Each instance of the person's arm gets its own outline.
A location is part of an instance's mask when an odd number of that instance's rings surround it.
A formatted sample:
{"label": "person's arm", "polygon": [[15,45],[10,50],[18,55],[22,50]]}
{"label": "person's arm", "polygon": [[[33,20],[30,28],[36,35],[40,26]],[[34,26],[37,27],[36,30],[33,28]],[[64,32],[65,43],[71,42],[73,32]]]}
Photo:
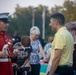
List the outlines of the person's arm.
{"label": "person's arm", "polygon": [[27,65],[30,69],[29,70],[30,73],[32,70],[30,63],[28,61]]}
{"label": "person's arm", "polygon": [[13,48],[13,52],[9,55],[9,57],[14,58],[16,58],[20,52],[19,52],[18,48],[14,49]]}
{"label": "person's arm", "polygon": [[6,53],[2,51],[0,51],[0,58],[2,58],[7,57]]}
{"label": "person's arm", "polygon": [[46,55],[47,47],[47,43],[44,47],[44,52]]}
{"label": "person's arm", "polygon": [[51,51],[49,51],[46,56],[46,61],[48,62],[50,59],[51,55]]}
{"label": "person's arm", "polygon": [[29,62],[30,54],[29,54],[27,58],[21,67],[23,67]]}
{"label": "person's arm", "polygon": [[39,50],[40,54],[44,57],[45,60],[45,54],[43,49],[41,45],[39,45]]}
{"label": "person's arm", "polygon": [[62,51],[63,50],[57,50],[59,49],[55,50],[55,54],[53,55],[55,55],[53,60],[52,63],[52,64],[49,75],[53,75],[59,63],[61,57]]}
{"label": "person's arm", "polygon": [[29,59],[28,59],[26,60],[25,60],[24,64],[20,67],[25,67],[25,66],[29,61]]}

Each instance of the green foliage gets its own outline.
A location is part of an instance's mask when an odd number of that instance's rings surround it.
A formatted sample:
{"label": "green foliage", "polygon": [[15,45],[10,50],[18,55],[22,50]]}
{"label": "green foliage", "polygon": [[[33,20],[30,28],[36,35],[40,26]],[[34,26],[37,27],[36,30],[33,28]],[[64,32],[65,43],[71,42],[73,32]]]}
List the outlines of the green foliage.
{"label": "green foliage", "polygon": [[66,22],[75,21],[76,21],[76,17],[75,19],[76,13],[76,6],[74,6],[74,2],[72,1],[66,0],[68,1],[65,1],[63,5],[64,9],[63,11],[62,9],[62,11],[66,18]]}
{"label": "green foliage", "polygon": [[62,6],[59,6],[55,5],[55,7],[51,8],[50,14],[51,13],[52,14],[56,12],[60,12],[64,14],[66,19],[66,22],[75,21],[76,21],[76,17],[75,19],[76,13],[76,6],[74,6],[74,2],[69,0],[65,0]]}
{"label": "green foliage", "polygon": [[[34,12],[35,22],[35,26],[38,26],[40,30],[41,34],[42,37],[42,14],[44,6],[40,5],[39,7],[34,7],[36,8],[30,7],[32,6],[25,8],[27,7],[23,8],[18,5],[17,6],[15,9],[15,13],[14,11],[13,18],[11,15],[10,18],[11,20],[8,32],[12,37],[14,32],[14,31],[18,31],[20,36],[27,35],[31,34],[30,33],[30,29],[32,26],[32,15],[34,9],[35,11]],[[51,35],[53,35],[53,34],[50,27],[49,26],[50,18],[50,14],[47,7],[45,5],[45,11],[46,15],[45,16],[45,29],[46,27],[45,32],[45,36],[47,37]]]}
{"label": "green foliage", "polygon": [[42,25],[42,16],[43,8],[45,7],[45,37],[47,40],[49,36],[54,36],[55,32],[52,32],[51,27],[49,27],[51,13],[52,14],[56,12],[61,12],[65,15],[66,21],[67,22],[72,21],[76,21],[76,17],[75,19],[76,13],[76,6],[73,5],[73,1],[67,0],[65,0],[62,6],[59,6],[55,5],[54,8],[53,6],[49,12],[48,7],[45,6],[39,5],[39,6],[34,8],[34,7],[31,6],[27,7],[20,7],[17,3],[17,8],[16,6],[15,11],[13,15],[14,16],[10,16],[10,21],[11,19],[10,25],[8,31],[8,32],[12,37],[14,32],[14,31],[18,31],[20,36],[27,35],[31,34],[30,33],[30,29],[32,26],[32,16],[34,10],[35,23],[35,26],[38,26],[40,29],[41,35],[42,37],[42,28],[43,30]]}

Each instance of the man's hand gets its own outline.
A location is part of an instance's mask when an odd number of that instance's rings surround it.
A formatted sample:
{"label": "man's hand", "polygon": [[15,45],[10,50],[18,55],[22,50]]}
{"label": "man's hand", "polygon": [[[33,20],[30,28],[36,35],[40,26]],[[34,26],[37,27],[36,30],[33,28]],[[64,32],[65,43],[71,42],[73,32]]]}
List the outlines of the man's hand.
{"label": "man's hand", "polygon": [[4,58],[8,57],[6,53],[2,51],[0,51],[0,58]]}
{"label": "man's hand", "polygon": [[14,49],[13,53],[16,55],[17,55],[21,52],[17,49]]}
{"label": "man's hand", "polygon": [[14,66],[18,67],[19,66],[15,63],[12,63],[12,68]]}

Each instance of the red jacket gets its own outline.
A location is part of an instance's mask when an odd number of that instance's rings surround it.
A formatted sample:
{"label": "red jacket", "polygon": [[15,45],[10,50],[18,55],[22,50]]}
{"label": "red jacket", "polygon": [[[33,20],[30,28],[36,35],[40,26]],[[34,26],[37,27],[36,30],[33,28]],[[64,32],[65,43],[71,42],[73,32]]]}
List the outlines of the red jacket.
{"label": "red jacket", "polygon": [[[12,41],[10,37],[10,36],[3,32],[0,32],[0,51],[2,51],[3,46],[6,44],[8,44],[8,53],[11,54],[12,53],[11,49],[12,51],[12,42],[11,44]],[[0,62],[0,75],[14,75],[13,72],[12,63],[10,62]]]}

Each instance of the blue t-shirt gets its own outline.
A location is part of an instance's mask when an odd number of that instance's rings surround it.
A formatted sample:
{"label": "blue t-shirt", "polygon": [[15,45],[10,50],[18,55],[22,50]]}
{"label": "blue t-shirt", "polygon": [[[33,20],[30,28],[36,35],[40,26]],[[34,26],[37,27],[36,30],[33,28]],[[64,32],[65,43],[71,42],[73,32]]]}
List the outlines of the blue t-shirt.
{"label": "blue t-shirt", "polygon": [[51,43],[47,43],[44,48],[45,55],[46,54],[48,54],[48,51],[51,47]]}

